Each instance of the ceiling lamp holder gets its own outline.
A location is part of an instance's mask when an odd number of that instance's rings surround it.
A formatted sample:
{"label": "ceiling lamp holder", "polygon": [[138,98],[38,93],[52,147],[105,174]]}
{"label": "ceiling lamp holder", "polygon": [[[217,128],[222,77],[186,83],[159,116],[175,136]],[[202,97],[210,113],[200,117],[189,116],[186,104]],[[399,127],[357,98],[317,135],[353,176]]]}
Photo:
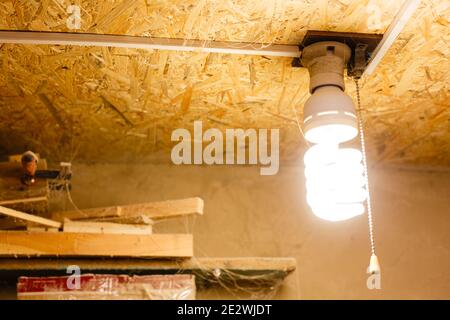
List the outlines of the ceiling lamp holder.
{"label": "ceiling lamp holder", "polygon": [[356,46],[354,54],[353,63],[350,68],[348,73],[351,76],[356,80],[360,79],[362,76],[367,66],[367,64],[369,60],[369,58],[367,54],[367,49],[368,45],[363,43],[360,43]]}
{"label": "ceiling lamp holder", "polygon": [[[309,91],[311,95],[305,103],[303,114],[304,134],[305,139],[314,144],[304,155],[306,186],[306,199],[314,214],[320,218],[331,221],[343,221],[364,213],[365,209],[363,202],[367,200],[371,253],[370,264],[368,270],[371,274],[380,274],[380,268],[375,249],[372,214],[368,180],[363,127],[357,116],[353,101],[345,92],[344,72],[347,65],[347,75],[353,77],[357,88],[358,109],[360,113],[360,96],[358,79],[362,78],[371,54],[382,37],[378,37],[375,41],[360,41],[360,35],[347,38],[341,34],[317,32],[313,36],[307,33],[302,45],[302,54],[298,62],[299,66],[308,68],[310,79]],[[356,149],[346,148],[340,149],[339,144],[349,141],[356,137],[359,131],[362,151]],[[352,47],[347,43],[352,41]]]}
{"label": "ceiling lamp holder", "polygon": [[350,48],[351,54],[346,64],[347,72],[348,76],[356,78],[360,78],[363,72],[364,72],[378,45],[381,41],[384,35],[378,34],[361,33],[341,32],[320,31],[312,30],[308,30],[299,47],[302,52],[301,58],[294,58],[292,62],[292,67],[306,67],[302,62],[305,48],[318,42],[333,41],[345,44]]}
{"label": "ceiling lamp holder", "polygon": [[318,88],[326,86],[335,86],[344,91],[345,90],[344,77],[344,72],[345,66],[348,62],[351,56],[351,49],[346,44],[333,41],[325,41],[312,44],[305,48],[302,53],[301,60],[302,65],[308,68],[310,79],[310,93],[313,93]]}
{"label": "ceiling lamp holder", "polygon": [[351,98],[345,93],[344,72],[345,67],[351,57],[351,48],[344,43],[332,41],[323,41],[314,43],[304,48],[302,54],[301,61],[302,65],[308,68],[310,79],[310,86],[309,88],[311,95],[306,102],[303,113],[304,117],[303,122],[304,126],[305,138],[312,143],[341,143],[352,139],[358,135],[357,119],[354,104]]}

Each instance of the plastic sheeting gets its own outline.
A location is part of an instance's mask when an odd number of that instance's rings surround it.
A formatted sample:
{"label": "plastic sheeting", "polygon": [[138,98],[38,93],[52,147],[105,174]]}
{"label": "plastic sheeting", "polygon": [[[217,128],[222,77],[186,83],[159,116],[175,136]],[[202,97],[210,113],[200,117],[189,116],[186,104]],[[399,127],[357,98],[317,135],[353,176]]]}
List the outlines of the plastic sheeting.
{"label": "plastic sheeting", "polygon": [[85,274],[78,276],[44,277],[20,277],[17,286],[17,295],[19,300],[128,300],[194,300],[196,295],[195,277],[192,275],[159,275],[139,276],[117,275],[103,275]]}

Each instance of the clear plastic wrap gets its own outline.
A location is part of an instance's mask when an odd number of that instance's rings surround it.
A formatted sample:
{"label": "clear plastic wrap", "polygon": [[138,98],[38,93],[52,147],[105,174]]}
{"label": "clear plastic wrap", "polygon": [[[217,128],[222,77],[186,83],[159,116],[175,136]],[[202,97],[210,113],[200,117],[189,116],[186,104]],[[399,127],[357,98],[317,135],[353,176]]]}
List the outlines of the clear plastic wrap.
{"label": "clear plastic wrap", "polygon": [[20,277],[17,286],[17,296],[19,300],[194,300],[196,295],[195,277],[192,275],[157,275],[139,276],[117,275],[103,275],[85,274],[79,276],[79,281],[73,277],[66,276],[56,277]]}

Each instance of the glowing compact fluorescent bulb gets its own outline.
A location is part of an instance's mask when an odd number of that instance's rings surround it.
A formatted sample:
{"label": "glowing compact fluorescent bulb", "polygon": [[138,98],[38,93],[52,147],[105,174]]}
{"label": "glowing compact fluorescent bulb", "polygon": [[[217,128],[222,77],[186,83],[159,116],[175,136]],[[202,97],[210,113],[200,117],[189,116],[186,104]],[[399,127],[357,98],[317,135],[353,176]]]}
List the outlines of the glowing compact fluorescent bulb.
{"label": "glowing compact fluorescent bulb", "polygon": [[305,139],[314,144],[304,155],[306,185],[306,199],[314,214],[323,219],[331,221],[342,221],[364,213],[365,209],[364,202],[367,198],[366,183],[361,151],[350,148],[339,148],[339,144],[352,140],[358,135],[358,123],[354,104],[351,98],[345,93],[344,74],[344,69],[351,55],[351,48],[342,42],[325,41],[312,44],[304,48],[301,59],[303,65],[307,67],[310,77],[310,91],[311,95],[305,103],[303,114],[303,125]]}
{"label": "glowing compact fluorescent bulb", "polygon": [[318,144],[311,147],[305,154],[304,158],[307,196],[307,202],[311,208],[314,214],[320,218],[331,221],[342,221],[363,214],[365,211],[364,202],[367,197],[367,192],[365,188],[364,168],[361,162],[362,158],[362,154],[359,150],[351,148],[345,148],[339,149],[338,144]]}

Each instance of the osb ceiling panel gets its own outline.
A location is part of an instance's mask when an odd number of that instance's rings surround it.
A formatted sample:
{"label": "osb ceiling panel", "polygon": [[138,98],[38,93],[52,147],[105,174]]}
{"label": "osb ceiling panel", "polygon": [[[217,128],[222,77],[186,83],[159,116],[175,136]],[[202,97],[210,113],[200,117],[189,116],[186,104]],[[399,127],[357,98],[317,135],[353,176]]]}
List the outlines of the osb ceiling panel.
{"label": "osb ceiling panel", "polygon": [[[193,120],[203,120],[204,127],[231,128],[279,128],[282,158],[290,161],[300,159],[305,147],[297,122],[301,118],[303,105],[308,96],[308,75],[305,69],[291,67],[289,58],[140,50],[112,48],[3,44],[0,50],[1,63],[0,84],[0,152],[5,153],[17,152],[26,147],[56,160],[125,160],[145,158],[161,152],[167,157],[171,146],[170,135],[174,128],[192,128]],[[141,1],[131,0],[109,1],[35,1],[1,1],[0,6],[0,29],[67,32],[66,20],[68,4],[80,5],[82,20],[80,32],[212,40],[293,44],[300,43],[307,29],[354,32],[383,33],[400,7],[402,1],[269,1],[188,1]],[[450,166],[449,31],[450,2],[435,0],[424,0],[374,74],[362,83],[362,105],[369,155],[371,163],[389,163]],[[347,78],[347,92],[355,97],[355,85]]]}

